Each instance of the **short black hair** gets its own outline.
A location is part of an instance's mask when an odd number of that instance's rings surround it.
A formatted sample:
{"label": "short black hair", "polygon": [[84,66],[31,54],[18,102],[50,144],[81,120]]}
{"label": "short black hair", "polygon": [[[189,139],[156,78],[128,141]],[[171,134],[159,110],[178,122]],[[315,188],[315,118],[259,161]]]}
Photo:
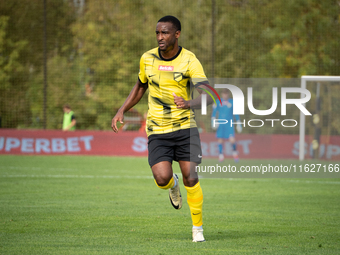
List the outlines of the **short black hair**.
{"label": "short black hair", "polygon": [[168,15],[169,16],[165,16],[163,17],[159,20],[157,21],[160,22],[168,22],[172,23],[176,30],[177,31],[181,31],[181,24],[180,22],[176,17]]}

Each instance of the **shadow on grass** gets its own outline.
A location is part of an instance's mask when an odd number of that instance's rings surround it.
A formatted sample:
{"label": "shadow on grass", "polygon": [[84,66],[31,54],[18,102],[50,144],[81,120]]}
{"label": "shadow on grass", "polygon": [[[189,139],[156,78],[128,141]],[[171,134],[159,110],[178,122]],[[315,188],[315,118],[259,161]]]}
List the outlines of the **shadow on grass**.
{"label": "shadow on grass", "polygon": [[240,231],[234,231],[231,230],[227,231],[220,231],[211,233],[207,231],[206,230],[205,237],[208,240],[224,240],[241,239],[254,237],[258,238],[259,237],[269,237],[267,238],[276,237],[280,235],[276,232],[264,231],[246,231],[248,232]]}

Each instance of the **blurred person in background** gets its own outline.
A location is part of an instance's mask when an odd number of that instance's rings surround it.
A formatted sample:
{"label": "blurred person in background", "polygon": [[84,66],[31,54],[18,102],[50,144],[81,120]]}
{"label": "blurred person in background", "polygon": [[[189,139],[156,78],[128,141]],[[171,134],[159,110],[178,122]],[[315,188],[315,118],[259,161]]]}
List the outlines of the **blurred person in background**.
{"label": "blurred person in background", "polygon": [[[233,115],[233,100],[229,96],[229,90],[225,88],[222,92],[222,105],[218,104],[213,106],[212,119],[212,128],[217,129],[216,134],[216,138],[218,139],[219,159],[221,163],[224,159],[223,141],[228,139],[232,147],[232,155],[235,162],[239,162],[239,159],[237,149],[237,143],[236,145],[234,126],[230,124],[235,120],[240,123],[240,119],[239,115]],[[215,119],[227,120],[227,123],[223,124],[219,124],[219,125],[215,123]],[[239,133],[242,131],[242,125],[238,123],[236,128]]]}
{"label": "blurred person in background", "polygon": [[67,104],[66,103],[63,107],[64,114],[63,119],[63,123],[62,130],[65,131],[73,131],[75,130],[76,120],[74,113],[71,109],[71,107]]}

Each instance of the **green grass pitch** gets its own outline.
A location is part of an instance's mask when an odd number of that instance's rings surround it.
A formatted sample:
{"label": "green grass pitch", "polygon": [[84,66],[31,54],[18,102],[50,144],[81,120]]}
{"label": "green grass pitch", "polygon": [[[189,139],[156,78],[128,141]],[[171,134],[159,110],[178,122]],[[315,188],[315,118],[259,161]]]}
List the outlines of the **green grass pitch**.
{"label": "green grass pitch", "polygon": [[[0,156],[0,254],[340,254],[340,179],[207,179],[200,179],[204,195],[204,205],[203,210],[205,243],[191,243],[191,220],[184,187],[180,182],[184,203],[182,209],[177,211],[170,204],[167,191],[159,189],[154,183],[146,158],[124,157],[62,156]],[[272,160],[261,160],[265,163],[278,164],[283,162]],[[256,161],[248,160],[241,163],[252,164]],[[174,164],[175,172],[180,172],[176,162]]]}

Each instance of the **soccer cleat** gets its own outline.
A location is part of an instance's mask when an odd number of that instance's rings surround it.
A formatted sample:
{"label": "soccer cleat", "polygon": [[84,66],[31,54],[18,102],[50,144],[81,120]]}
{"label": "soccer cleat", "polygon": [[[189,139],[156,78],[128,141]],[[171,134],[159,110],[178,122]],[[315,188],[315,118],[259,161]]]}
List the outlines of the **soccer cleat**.
{"label": "soccer cleat", "polygon": [[173,178],[175,179],[177,184],[176,185],[175,187],[169,189],[169,195],[170,201],[172,205],[175,209],[180,209],[182,206],[182,199],[180,191],[178,176],[175,174],[173,174]]}
{"label": "soccer cleat", "polygon": [[203,229],[192,229],[192,238],[193,238],[192,242],[205,242],[205,240],[203,234]]}
{"label": "soccer cleat", "polygon": [[223,154],[219,154],[219,160],[221,163],[224,159],[224,155]]}

